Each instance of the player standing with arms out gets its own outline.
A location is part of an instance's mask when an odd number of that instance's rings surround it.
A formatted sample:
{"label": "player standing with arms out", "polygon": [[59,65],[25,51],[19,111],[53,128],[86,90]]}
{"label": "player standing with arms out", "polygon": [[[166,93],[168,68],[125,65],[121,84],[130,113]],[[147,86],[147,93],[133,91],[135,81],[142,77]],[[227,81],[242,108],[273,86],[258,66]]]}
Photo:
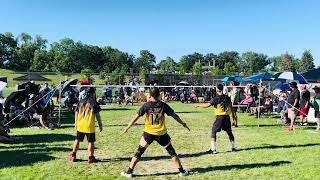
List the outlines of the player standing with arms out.
{"label": "player standing with arms out", "polygon": [[122,172],[121,175],[130,178],[132,178],[133,171],[138,162],[140,161],[141,157],[147,148],[153,141],[157,141],[161,146],[165,148],[172,158],[173,163],[179,170],[181,176],[187,176],[188,172],[184,169],[172,145],[170,136],[167,133],[167,129],[165,123],[165,114],[172,117],[179,123],[189,130],[190,130],[185,122],[183,122],[170,106],[163,102],[159,101],[160,93],[159,88],[152,88],[150,91],[150,97],[147,102],[140,108],[138,112],[133,118],[126,128],[122,132],[127,133],[130,128],[137,122],[139,118],[145,115],[145,126],[143,134],[140,141],[138,149],[131,161],[128,169],[126,172]]}
{"label": "player standing with arms out", "polygon": [[227,95],[223,94],[223,90],[224,88],[222,84],[217,85],[217,96],[210,101],[209,103],[203,104],[194,105],[195,108],[207,108],[211,106],[215,107],[214,108],[214,112],[216,116],[216,120],[213,125],[212,127],[211,144],[211,148],[208,153],[216,154],[217,153],[216,148],[216,141],[217,139],[216,134],[222,130],[226,131],[229,137],[229,139],[231,143],[231,151],[236,153],[237,149],[235,143],[235,139],[232,130],[231,126],[230,115],[232,115],[232,118],[235,118],[235,114],[233,110],[232,105],[231,99]]}

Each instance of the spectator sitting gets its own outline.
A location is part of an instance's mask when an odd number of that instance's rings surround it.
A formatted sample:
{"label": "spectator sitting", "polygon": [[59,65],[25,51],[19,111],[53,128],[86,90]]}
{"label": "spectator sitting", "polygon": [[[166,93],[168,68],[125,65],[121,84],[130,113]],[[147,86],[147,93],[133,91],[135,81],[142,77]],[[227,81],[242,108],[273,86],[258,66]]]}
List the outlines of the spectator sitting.
{"label": "spectator sitting", "polygon": [[192,90],[190,94],[190,100],[193,104],[194,103],[197,101],[197,97],[194,90]]}

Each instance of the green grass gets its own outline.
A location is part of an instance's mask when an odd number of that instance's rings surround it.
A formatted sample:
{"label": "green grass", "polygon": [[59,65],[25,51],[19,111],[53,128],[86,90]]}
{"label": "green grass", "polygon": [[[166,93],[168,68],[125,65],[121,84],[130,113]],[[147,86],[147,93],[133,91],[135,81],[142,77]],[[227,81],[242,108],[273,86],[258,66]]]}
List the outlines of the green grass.
{"label": "green grass", "polygon": [[[171,118],[167,118],[167,125],[173,144],[185,167],[192,174],[185,179],[316,179],[320,178],[319,168],[320,164],[320,147],[319,134],[311,133],[315,126],[303,127],[298,127],[296,132],[286,132],[286,126],[277,125],[274,118],[264,118],[259,121],[260,127],[257,127],[257,121],[254,117],[243,114],[239,115],[239,127],[234,129],[237,145],[242,150],[236,153],[230,152],[230,146],[226,133],[218,133],[218,154],[212,155],[202,153],[209,149],[210,132],[213,120],[212,109],[194,109],[191,104],[169,103],[181,117],[191,128],[190,132],[183,128]],[[0,179],[122,179],[119,175],[121,171],[127,170],[128,161],[135,152],[143,129],[143,119],[125,135],[120,134],[139,106],[120,107],[113,105],[103,110],[101,114],[103,118],[104,128],[103,133],[97,133],[96,152],[96,157],[103,161],[96,164],[87,164],[84,160],[87,160],[86,143],[81,143],[78,157],[84,161],[72,163],[67,161],[74,138],[75,132],[72,119],[68,116],[63,116],[63,123],[62,128],[51,131],[27,128],[18,128],[12,129],[12,135],[24,137],[20,143],[8,145],[0,144]],[[148,148],[134,173],[137,175],[136,179],[178,179],[177,174],[166,152],[155,142]]]}

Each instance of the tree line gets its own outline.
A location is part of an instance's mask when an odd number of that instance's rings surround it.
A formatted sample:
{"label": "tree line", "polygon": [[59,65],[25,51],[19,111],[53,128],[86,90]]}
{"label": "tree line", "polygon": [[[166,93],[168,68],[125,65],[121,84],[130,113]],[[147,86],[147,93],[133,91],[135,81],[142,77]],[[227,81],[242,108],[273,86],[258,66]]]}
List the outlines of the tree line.
{"label": "tree line", "polygon": [[79,41],[76,42],[69,38],[64,38],[57,42],[50,43],[44,38],[38,35],[33,37],[25,32],[15,37],[11,32],[0,33],[0,67],[17,71],[57,72],[88,73],[111,73],[115,75],[120,74],[137,73],[144,74],[152,71],[155,73],[177,73],[181,74],[190,73],[197,75],[205,73],[210,73],[214,75],[228,75],[238,73],[249,75],[259,72],[267,72],[297,71],[302,73],[311,70],[315,68],[313,56],[309,50],[305,50],[300,58],[295,57],[287,52],[278,56],[269,57],[265,54],[249,51],[241,54],[236,51],[227,51],[216,54],[213,53],[203,54],[196,52],[192,54],[184,55],[179,59],[175,60],[169,56],[157,63],[156,56],[148,50],[141,50],[138,57],[110,46],[105,46],[101,47],[83,43]]}

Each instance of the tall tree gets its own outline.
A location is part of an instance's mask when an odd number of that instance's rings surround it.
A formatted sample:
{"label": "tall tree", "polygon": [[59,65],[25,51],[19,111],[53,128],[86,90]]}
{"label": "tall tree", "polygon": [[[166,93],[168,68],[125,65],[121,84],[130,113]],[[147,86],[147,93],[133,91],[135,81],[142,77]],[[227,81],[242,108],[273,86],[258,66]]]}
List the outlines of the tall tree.
{"label": "tall tree", "polygon": [[105,61],[103,69],[107,72],[111,72],[117,68],[121,69],[123,65],[127,65],[129,69],[133,67],[133,64],[134,56],[111,47],[112,46],[106,46],[108,47],[103,47],[102,49],[104,56],[104,61]]}
{"label": "tall tree", "polygon": [[291,54],[290,56],[287,52],[281,56],[281,66],[280,70],[283,71],[295,71],[294,57]]}
{"label": "tall tree", "polygon": [[315,68],[314,60],[313,56],[309,50],[305,50],[302,55],[301,60],[300,66],[299,67],[299,71],[302,73],[306,72]]}
{"label": "tall tree", "polygon": [[268,60],[268,59],[267,55],[261,54],[262,53],[257,53],[249,51],[242,54],[242,61],[244,61],[244,69],[245,73],[250,74],[258,72],[264,69],[270,63]]}
{"label": "tall tree", "polygon": [[238,52],[234,51],[224,51],[226,52],[219,53],[217,58],[216,65],[218,67],[221,69],[223,69],[224,68],[226,63],[230,63],[234,65],[235,66],[240,59],[241,59]]}
{"label": "tall tree", "polygon": [[31,71],[36,71],[40,72],[51,71],[52,61],[51,63],[52,58],[49,56],[48,52],[44,50],[39,50],[41,51],[36,51],[33,58],[33,62],[30,68]]}
{"label": "tall tree", "polygon": [[198,62],[194,64],[192,68],[192,73],[195,75],[201,75],[202,70],[202,66],[200,62],[199,64]]}
{"label": "tall tree", "polygon": [[235,65],[233,63],[229,62],[228,61],[225,65],[223,70],[226,75],[231,75],[235,73],[236,69]]}
{"label": "tall tree", "polygon": [[276,72],[280,72],[282,67],[282,56],[272,56],[274,57],[270,57],[268,60],[270,63],[268,67],[269,71]]}
{"label": "tall tree", "polygon": [[149,71],[150,71],[155,67],[156,59],[155,55],[153,55],[150,51],[146,50],[142,50],[140,51],[140,55],[134,62],[134,67],[139,70],[143,67]]}
{"label": "tall tree", "polygon": [[202,54],[195,52],[195,53],[188,55],[182,56],[182,58],[180,60],[179,64],[183,69],[186,72],[191,72],[194,64],[196,63],[200,63],[200,64],[204,63],[204,56]]}
{"label": "tall tree", "polygon": [[11,62],[16,58],[17,42],[14,37],[12,33],[7,32],[3,34],[0,34],[0,68],[6,67],[5,66],[5,64],[7,64]]}
{"label": "tall tree", "polygon": [[166,73],[170,72],[174,72],[175,71],[175,67],[177,63],[170,57],[168,55],[168,57],[160,62],[159,65],[158,64],[160,70]]}
{"label": "tall tree", "polygon": [[41,51],[46,49],[46,46],[47,40],[38,35],[36,35],[33,39],[29,34],[25,33],[21,33],[18,37],[18,41],[19,45],[17,52],[17,58],[14,59],[14,61],[10,62],[10,65],[13,69],[18,70],[22,70],[27,71],[25,70],[30,70],[31,67],[33,62],[32,63],[36,51]]}

